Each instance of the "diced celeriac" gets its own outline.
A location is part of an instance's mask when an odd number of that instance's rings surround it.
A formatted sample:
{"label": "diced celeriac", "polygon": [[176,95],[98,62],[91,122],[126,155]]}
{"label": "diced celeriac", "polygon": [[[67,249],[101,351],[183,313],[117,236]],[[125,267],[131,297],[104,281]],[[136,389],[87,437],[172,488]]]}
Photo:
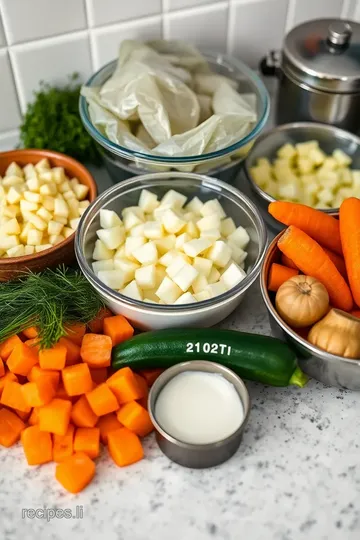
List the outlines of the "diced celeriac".
{"label": "diced celeriac", "polygon": [[135,249],[132,254],[134,258],[142,264],[145,265],[156,263],[158,259],[158,254],[156,246],[154,242],[149,242]]}
{"label": "diced celeriac", "polygon": [[198,239],[194,239],[184,244],[183,247],[184,252],[190,257],[195,257],[199,255],[211,247],[211,241],[206,238],[200,238]]}
{"label": "diced celeriac", "polygon": [[143,295],[141,290],[138,286],[137,281],[133,280],[124,288],[120,290],[121,294],[134,299],[140,301],[143,299]]}
{"label": "diced celeriac", "polygon": [[231,263],[226,270],[222,273],[220,281],[221,281],[227,290],[231,289],[246,277],[246,274],[243,269],[242,269],[234,263]]}
{"label": "diced celeriac", "polygon": [[216,214],[210,214],[197,221],[196,225],[198,229],[202,232],[207,230],[216,229],[220,229],[220,219],[218,215]]}
{"label": "diced celeriac", "polygon": [[179,286],[175,283],[168,277],[166,276],[162,281],[159,287],[156,292],[156,294],[160,300],[167,304],[172,304],[181,296],[182,292]]}
{"label": "diced celeriac", "polygon": [[193,212],[196,214],[201,214],[201,211],[203,204],[200,199],[196,196],[186,205],[186,207],[185,208],[187,212]]}
{"label": "diced celeriac", "polygon": [[201,215],[205,217],[206,216],[214,214],[217,214],[220,219],[222,219],[226,217],[226,215],[221,205],[217,199],[212,199],[203,204],[203,205],[200,211]]}
{"label": "diced celeriac", "polygon": [[196,302],[196,298],[189,292],[186,292],[180,296],[175,302],[175,304],[187,304]]}
{"label": "diced celeriac", "polygon": [[134,260],[133,253],[137,248],[145,244],[147,240],[143,237],[127,237],[125,241],[125,254],[127,258]]}
{"label": "diced celeriac", "polygon": [[169,190],[163,197],[161,200],[160,206],[168,205],[172,208],[177,209],[181,209],[182,207],[185,203],[187,199],[187,197],[178,192],[174,190]]}
{"label": "diced celeriac", "polygon": [[221,268],[226,266],[230,259],[232,255],[231,250],[227,244],[223,241],[220,240],[215,242],[209,250],[207,256],[215,265]]}
{"label": "diced celeriac", "polygon": [[97,274],[101,271],[108,270],[113,270],[114,268],[114,264],[113,259],[108,259],[106,260],[102,260],[93,262],[92,265],[93,270],[95,274]]}
{"label": "diced celeriac", "polygon": [[233,232],[235,231],[236,227],[234,222],[232,218],[227,218],[221,221],[220,230],[222,236],[227,237]]}
{"label": "diced celeriac", "polygon": [[145,189],[144,188],[141,192],[139,200],[139,207],[146,213],[152,213],[159,205],[159,203],[156,195],[153,193]]}
{"label": "diced celeriac", "polygon": [[186,292],[190,287],[199,274],[197,270],[194,267],[187,263],[186,262],[172,278],[175,283],[181,288],[183,292]]}
{"label": "diced celeriac", "polygon": [[193,266],[198,272],[199,273],[203,275],[207,278],[209,277],[213,264],[213,262],[209,259],[202,257],[195,257],[193,261]]}
{"label": "diced celeriac", "polygon": [[107,248],[105,244],[99,239],[97,240],[96,240],[94,249],[93,254],[93,259],[96,260],[103,260],[112,259],[114,254],[114,251]]}
{"label": "diced celeriac", "polygon": [[156,269],[155,264],[150,264],[150,265],[139,268],[135,271],[135,279],[140,289],[146,290],[147,289],[153,289],[156,284]]}
{"label": "diced celeriac", "polygon": [[210,284],[208,285],[205,290],[210,293],[210,297],[214,297],[224,293],[226,292],[226,288],[224,284],[220,281],[212,284]]}
{"label": "diced celeriac", "polygon": [[186,222],[181,218],[177,212],[171,209],[167,209],[162,218],[162,223],[164,228],[167,232],[175,234],[182,230],[186,223]]}
{"label": "diced celeriac", "polygon": [[125,239],[125,228],[121,225],[120,225],[107,229],[101,229],[96,232],[100,240],[104,243],[107,248],[111,250],[116,249],[124,243]]}
{"label": "diced celeriac", "polygon": [[249,243],[250,239],[249,235],[244,227],[240,226],[235,229],[227,238],[228,241],[236,245],[241,249],[245,249]]}
{"label": "diced celeriac", "polygon": [[164,232],[162,224],[156,221],[147,221],[143,226],[143,235],[147,238],[152,240],[164,238]]}
{"label": "diced celeriac", "polygon": [[196,278],[192,283],[191,287],[193,292],[196,294],[200,292],[205,290],[208,285],[208,281],[204,275],[203,274],[199,274]]}
{"label": "diced celeriac", "polygon": [[115,269],[113,270],[100,270],[98,273],[98,278],[109,287],[118,290],[122,288],[124,284],[124,278],[122,273],[120,269]]}
{"label": "diced celeriac", "polygon": [[117,226],[121,226],[122,222],[116,212],[110,210],[102,209],[101,209],[99,215],[100,213],[100,225],[102,229],[109,229]]}

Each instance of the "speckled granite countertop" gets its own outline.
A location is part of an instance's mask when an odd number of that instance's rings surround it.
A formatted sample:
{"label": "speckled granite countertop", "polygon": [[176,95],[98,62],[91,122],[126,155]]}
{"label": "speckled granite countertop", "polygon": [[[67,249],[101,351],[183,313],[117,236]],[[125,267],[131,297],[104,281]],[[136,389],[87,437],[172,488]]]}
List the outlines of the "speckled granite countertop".
{"label": "speckled granite countertop", "polygon": [[[27,466],[20,447],[0,450],[0,540],[99,540],[147,540],[151,538],[158,540],[314,540],[360,540],[360,414],[360,394],[327,387],[312,380],[305,389],[291,388],[280,389],[263,387],[259,384],[247,383],[252,401],[250,420],[241,445],[234,457],[219,467],[207,470],[189,470],[176,465],[162,455],[151,435],[145,443],[146,459],[128,468],[118,469],[104,452],[97,465],[97,476],[88,488],[77,496],[66,495],[54,479],[54,464],[31,468]],[[270,327],[257,283],[251,290],[238,310],[223,323],[223,327],[270,335]],[[50,520],[23,517],[22,509],[52,508],[76,510],[77,505],[82,507],[83,518]],[[102,174],[98,178],[106,188],[106,176]]]}

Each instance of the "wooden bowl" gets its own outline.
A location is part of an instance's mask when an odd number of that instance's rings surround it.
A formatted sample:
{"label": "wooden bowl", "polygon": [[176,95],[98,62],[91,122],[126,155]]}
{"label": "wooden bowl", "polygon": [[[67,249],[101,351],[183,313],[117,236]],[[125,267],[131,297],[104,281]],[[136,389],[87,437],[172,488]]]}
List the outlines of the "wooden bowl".
{"label": "wooden bowl", "polygon": [[[2,176],[7,168],[12,162],[16,162],[19,166],[24,167],[27,163],[35,164],[41,160],[47,158],[51,167],[63,167],[66,173],[70,178],[75,177],[83,184],[89,187],[88,198],[91,203],[97,197],[97,186],[92,176],[84,166],[72,158],[60,153],[49,150],[27,149],[20,149],[0,153],[0,176]],[[44,251],[30,255],[8,258],[0,258],[0,281],[6,281],[17,278],[21,273],[27,270],[38,272],[50,267],[54,267],[62,263],[67,264],[71,264],[75,259],[74,246],[75,232],[73,234],[58,244]]]}

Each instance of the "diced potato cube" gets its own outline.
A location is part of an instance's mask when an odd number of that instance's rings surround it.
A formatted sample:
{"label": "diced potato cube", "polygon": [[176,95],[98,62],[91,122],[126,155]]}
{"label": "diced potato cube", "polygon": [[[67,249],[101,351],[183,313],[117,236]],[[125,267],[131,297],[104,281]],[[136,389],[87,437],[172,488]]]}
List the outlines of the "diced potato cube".
{"label": "diced potato cube", "polygon": [[301,143],[299,143],[295,144],[295,146],[297,153],[301,156],[307,157],[309,152],[311,149],[315,149],[319,147],[318,143],[319,142],[314,140],[312,141],[308,141]]}
{"label": "diced potato cube", "polygon": [[73,186],[72,188],[75,193],[76,196],[79,201],[85,199],[89,191],[89,187],[83,184],[79,184],[81,183],[78,184]]}
{"label": "diced potato cube", "polygon": [[75,218],[70,220],[70,227],[75,230],[76,230],[80,222],[80,218]]}
{"label": "diced potato cube", "polygon": [[288,143],[280,147],[278,151],[277,150],[277,155],[281,158],[286,158],[290,160],[296,156],[297,152],[296,148],[295,148],[292,144]]}
{"label": "diced potato cube", "polygon": [[132,254],[133,257],[142,264],[145,265],[156,263],[158,259],[158,254],[156,246],[154,242],[149,242],[135,249]]}
{"label": "diced potato cube", "polygon": [[17,257],[24,256],[25,254],[25,249],[23,245],[21,244],[19,245],[18,245],[8,249],[6,253],[7,253],[8,257]]}
{"label": "diced potato cube", "polygon": [[48,235],[56,235],[60,234],[63,228],[63,224],[57,221],[51,220],[48,222],[47,229]]}
{"label": "diced potato cube", "polygon": [[145,189],[143,189],[140,194],[139,202],[139,206],[143,211],[144,212],[149,214],[153,212],[159,205],[160,204],[156,195],[150,191]]}
{"label": "diced potato cube", "polygon": [[2,232],[8,235],[18,235],[21,233],[21,229],[19,224],[16,218],[13,218],[8,221],[2,226]]}
{"label": "diced potato cube", "polygon": [[118,290],[122,288],[124,284],[124,278],[122,273],[121,270],[115,269],[117,270],[100,270],[98,273],[98,277],[104,284],[113,289]]}
{"label": "diced potato cube", "polygon": [[[114,211],[104,209],[100,209],[100,224],[101,228],[105,229],[109,229],[123,224],[120,218]],[[83,202],[80,202],[79,205],[83,205]]]}
{"label": "diced potato cube", "polygon": [[29,218],[29,222],[37,229],[41,231],[43,231],[48,228],[48,223],[39,216],[35,214],[34,214]]}
{"label": "diced potato cube", "polygon": [[167,304],[172,304],[182,295],[182,291],[179,286],[175,283],[168,277],[166,276],[163,280],[156,292],[157,297]]}
{"label": "diced potato cube", "polygon": [[202,291],[199,291],[201,292],[194,294],[194,298],[199,302],[207,300],[211,298],[211,297],[210,293],[206,290]]}
{"label": "diced potato cube", "polygon": [[211,229],[220,229],[220,219],[218,215],[216,214],[210,214],[212,215],[208,215],[197,221],[196,225],[201,232]]}
{"label": "diced potato cube", "polygon": [[298,201],[301,196],[301,191],[296,183],[287,183],[289,184],[279,185],[278,188],[278,194],[280,199],[287,200]]}
{"label": "diced potato cube", "polygon": [[39,192],[43,195],[52,196],[56,196],[57,194],[57,188],[56,184],[51,182],[52,183],[47,183],[40,186]]}
{"label": "diced potato cube", "polygon": [[168,205],[172,208],[177,209],[181,209],[185,203],[187,199],[187,197],[176,191],[171,189],[165,194],[161,200],[161,202],[160,206]]}
{"label": "diced potato cube", "polygon": [[55,203],[54,205],[55,200],[53,197],[49,196],[45,196],[43,197],[43,201],[42,203],[44,208],[50,212],[52,212],[54,211]]}
{"label": "diced potato cube", "polygon": [[[79,201],[79,209],[84,209],[84,210],[90,205],[90,201],[89,200],[85,200],[83,201]],[[117,224],[122,224],[121,219],[120,221],[120,217],[119,219],[120,223]],[[103,227],[106,228],[108,227]],[[116,226],[115,224],[114,226]]]}
{"label": "diced potato cube", "polygon": [[278,195],[278,187],[276,182],[271,181],[266,187],[265,192],[276,199]]}
{"label": "diced potato cube", "polygon": [[19,237],[21,242],[25,244],[27,243],[27,238],[29,230],[36,228],[31,224],[32,223],[26,222],[22,229]]}
{"label": "diced potato cube", "polygon": [[314,164],[314,165],[318,166],[322,164],[326,158],[326,154],[319,148],[313,148],[309,150],[308,157]]}
{"label": "diced potato cube", "polygon": [[187,223],[182,219],[178,213],[171,209],[167,209],[162,218],[162,223],[164,227],[167,232],[175,234],[180,232]]}
{"label": "diced potato cube", "polygon": [[68,218],[54,214],[53,219],[54,220],[58,222],[63,224],[64,225],[68,225]]}
{"label": "diced potato cube", "polygon": [[28,190],[35,193],[39,193],[41,185],[41,183],[38,177],[35,175],[36,176],[29,177],[27,180],[26,184],[28,188]]}
{"label": "diced potato cube", "polygon": [[124,243],[125,239],[125,230],[123,226],[118,226],[113,227],[108,229],[101,229],[96,231],[98,238],[100,238],[107,248],[112,250],[118,248]]}
{"label": "diced potato cube", "polygon": [[183,214],[183,218],[186,222],[190,221],[194,221],[194,224],[198,218],[199,220],[199,215],[195,214],[196,213],[189,211],[191,212],[186,212]]}
{"label": "diced potato cube", "polygon": [[222,236],[227,237],[233,232],[237,229],[234,222],[232,218],[229,217],[221,221],[220,230]]}
{"label": "diced potato cube", "polygon": [[176,238],[175,247],[176,249],[181,250],[182,250],[184,244],[192,239],[190,235],[187,233],[182,233]]}
{"label": "diced potato cube", "polygon": [[72,228],[68,227],[64,227],[62,231],[62,235],[63,234],[65,238],[67,238],[72,235],[75,231]]}
{"label": "diced potato cube", "polygon": [[[69,213],[68,216],[69,219],[72,219],[80,217],[79,208],[79,202],[76,198],[71,198],[71,199],[64,201],[66,205],[67,203]],[[55,202],[55,208],[56,206],[56,200]]]}
{"label": "diced potato cube", "polygon": [[114,250],[109,250],[102,241],[98,239],[98,240],[95,241],[95,245],[93,253],[93,259],[96,260],[101,260],[112,259],[114,254]]}
{"label": "diced potato cube", "polygon": [[140,289],[144,290],[149,289],[153,289],[156,285],[156,268],[154,264],[153,264],[139,268],[135,271],[135,279]]}
{"label": "diced potato cube", "polygon": [[14,235],[8,235],[2,234],[0,237],[0,249],[7,251],[7,250],[16,246],[20,244],[18,236]]}
{"label": "diced potato cube", "polygon": [[110,270],[114,270],[114,262],[111,258],[106,260],[102,260],[93,262],[92,265],[92,269],[96,275],[100,272],[98,271]]}
{"label": "diced potato cube", "polygon": [[353,182],[353,179],[352,174],[350,170],[346,168],[342,168],[338,170],[338,173],[340,181],[343,185],[351,186]]}
{"label": "diced potato cube", "polygon": [[68,218],[69,214],[69,207],[67,202],[61,199],[57,198],[56,198],[54,202],[54,215],[59,216],[66,218]]}
{"label": "diced potato cube", "polygon": [[2,211],[2,216],[5,218],[11,219],[17,217],[20,213],[20,207],[17,205],[8,205],[8,206],[3,208]]}
{"label": "diced potato cube", "polygon": [[120,290],[120,293],[126,296],[134,299],[142,302],[143,296],[141,289],[138,286],[135,280],[132,280],[124,289]]}
{"label": "diced potato cube", "polygon": [[160,206],[154,210],[153,214],[154,220],[161,221],[162,223],[162,219],[167,210],[171,210],[171,206],[169,205],[162,205],[164,206]]}
{"label": "diced potato cube", "polygon": [[145,221],[145,217],[144,212],[139,206],[130,206],[132,207],[127,207],[122,210],[122,215],[124,218],[126,214],[130,213],[134,213],[141,221]]}
{"label": "diced potato cube", "polygon": [[326,188],[324,188],[317,193],[317,197],[319,201],[320,202],[325,204],[326,205],[332,202],[334,196],[331,190]]}
{"label": "diced potato cube", "polygon": [[196,257],[211,247],[211,241],[206,238],[201,238],[197,239],[194,239],[184,244],[183,247],[184,252],[190,257]]}
{"label": "diced potato cube", "polygon": [[16,204],[21,201],[22,198],[21,193],[16,187],[11,186],[6,196],[7,201],[12,205],[12,204]]}
{"label": "diced potato cube", "polygon": [[229,242],[233,243],[242,249],[246,248],[250,241],[250,239],[249,235],[244,227],[240,226],[227,237]]}
{"label": "diced potato cube", "polygon": [[147,221],[144,225],[144,236],[149,239],[154,240],[160,239],[164,237],[164,231],[163,227],[161,223],[157,221]]}
{"label": "diced potato cube", "polygon": [[207,230],[201,231],[200,237],[203,237],[209,239],[212,243],[221,238],[221,233],[219,229],[209,229]]}
{"label": "diced potato cube", "polygon": [[30,191],[24,191],[23,195],[24,199],[30,202],[36,203],[40,203],[42,202],[42,198],[41,194]]}
{"label": "diced potato cube", "polygon": [[155,293],[155,291],[157,288],[155,289],[147,289],[143,291],[143,301],[148,302],[154,303],[158,303],[159,301],[159,299]]}
{"label": "diced potato cube", "polygon": [[176,243],[176,236],[172,234],[173,235],[168,235],[154,241],[157,247],[158,251],[160,255],[163,255],[174,248]]}
{"label": "diced potato cube", "polygon": [[51,235],[49,238],[49,242],[53,245],[55,245],[65,240],[65,237],[62,235]]}
{"label": "diced potato cube", "polygon": [[192,238],[197,238],[201,235],[199,235],[199,231],[196,225],[193,221],[189,221],[186,225],[183,231],[190,235]]}
{"label": "diced potato cube", "polygon": [[220,279],[221,275],[219,271],[213,266],[209,275],[207,279],[209,284],[215,283]]}
{"label": "diced potato cube", "polygon": [[38,176],[35,168],[33,164],[29,163],[23,167],[23,173],[27,181],[30,178]]}
{"label": "diced potato cube", "polygon": [[167,267],[166,269],[166,273],[169,277],[173,279],[173,278],[183,266],[187,263],[182,256],[178,254],[173,260]]}
{"label": "diced potato cube", "polygon": [[24,174],[22,169],[21,168],[16,162],[12,162],[7,168],[5,172],[5,177],[7,177],[16,176],[21,178]]}
{"label": "diced potato cube", "polygon": [[3,186],[7,188],[23,185],[24,181],[25,180],[21,177],[15,176],[5,176],[2,181]]}
{"label": "diced potato cube", "polygon": [[140,219],[138,215],[137,215],[133,212],[125,212],[127,213],[123,215],[123,219],[124,225],[126,231],[129,231],[134,227],[138,225],[142,224],[142,219]]}
{"label": "diced potato cube", "polygon": [[210,274],[213,264],[213,262],[209,259],[201,257],[195,257],[193,262],[193,266],[199,273],[203,275],[204,275],[207,279]]}
{"label": "diced potato cube", "polygon": [[114,260],[113,265],[114,263],[114,268],[121,270],[123,274],[125,284],[131,281],[135,278],[135,271],[139,268],[139,264],[124,258],[116,258],[115,256]]}
{"label": "diced potato cube", "polygon": [[205,290],[208,292],[209,292],[210,296],[213,297],[220,295],[226,292],[227,289],[226,289],[225,285],[221,282],[215,282],[217,283],[209,284]]}
{"label": "diced potato cube", "polygon": [[56,184],[60,185],[66,182],[66,177],[65,172],[63,167],[53,167],[52,170],[53,180]]}
{"label": "diced potato cube", "polygon": [[[157,290],[163,280],[166,276],[166,271],[164,267],[158,264],[157,266],[156,264],[156,284],[155,289]],[[158,301],[158,298],[157,299]]]}
{"label": "diced potato cube", "polygon": [[211,260],[212,260],[215,265],[219,267],[225,267],[229,261],[231,257],[231,250],[227,244],[224,241],[218,240],[212,246],[209,250],[207,256]]}
{"label": "diced potato cube", "polygon": [[74,189],[74,187],[78,185],[79,184],[79,180],[78,179],[74,177],[74,179],[73,177],[70,181],[71,188]]}
{"label": "diced potato cube", "polygon": [[24,255],[30,255],[34,254],[35,250],[34,246],[25,245],[24,248]]}
{"label": "diced potato cube", "polygon": [[135,236],[144,237],[144,230],[145,224],[141,223],[142,224],[137,225],[131,229],[128,233],[131,236]]}
{"label": "diced potato cube", "polygon": [[41,172],[39,172],[39,179],[42,185],[43,184],[47,184],[52,183],[50,184],[55,184],[53,177],[52,171],[51,170],[47,171],[45,170]]}
{"label": "diced potato cube", "polygon": [[37,211],[39,207],[37,203],[27,201],[22,199],[20,202],[20,208],[21,212],[35,212]]}
{"label": "diced potato cube", "polygon": [[311,172],[313,169],[313,162],[307,157],[299,157],[297,161],[297,166],[300,172],[300,173],[305,174],[311,173]]}
{"label": "diced potato cube", "polygon": [[234,262],[239,265],[245,260],[247,256],[247,252],[233,243],[232,242],[228,242],[228,246],[230,247],[232,255],[231,255]]}
{"label": "diced potato cube", "polygon": [[244,270],[240,268],[237,264],[231,263],[226,270],[222,273],[220,281],[222,282],[227,290],[231,289],[246,277],[246,274]]}
{"label": "diced potato cube", "polygon": [[337,160],[333,157],[327,157],[324,161],[321,167],[318,171],[318,172],[322,171],[326,171],[333,170],[337,168],[339,164]]}
{"label": "diced potato cube", "polygon": [[197,277],[193,281],[191,286],[193,293],[198,294],[198,293],[203,291],[207,289],[208,284],[208,280],[207,279],[204,275],[199,273]]}
{"label": "diced potato cube", "polygon": [[215,214],[221,219],[225,218],[227,216],[226,215],[221,205],[217,199],[212,199],[203,204],[202,208],[201,208],[200,212],[203,217]]}
{"label": "diced potato cube", "polygon": [[27,238],[27,244],[30,245],[34,245],[35,247],[41,245],[43,236],[43,232],[39,230],[35,229],[31,229],[28,233]]}
{"label": "diced potato cube", "polygon": [[[67,191],[71,190],[72,192],[71,186],[69,182],[64,180],[63,182],[59,184],[58,189],[59,192],[63,194]],[[53,180],[55,181],[54,177]]]}
{"label": "diced potato cube", "polygon": [[38,171],[49,170],[50,168],[50,164],[47,158],[45,158],[41,160],[35,165],[35,169]]}
{"label": "diced potato cube", "polygon": [[181,288],[183,292],[186,292],[190,287],[199,274],[198,272],[194,267],[187,263],[185,263],[173,277],[173,281]]}
{"label": "diced potato cube", "polygon": [[36,213],[38,216],[47,222],[49,222],[51,219],[52,221],[52,215],[46,208],[42,206]]}
{"label": "diced potato cube", "polygon": [[126,257],[134,261],[135,260],[133,257],[133,252],[139,247],[145,244],[146,243],[146,239],[141,237],[127,237],[125,241],[125,251]]}
{"label": "diced potato cube", "polygon": [[195,297],[189,292],[186,292],[180,296],[175,302],[175,304],[186,304],[195,303],[196,301]]}
{"label": "diced potato cube", "polygon": [[346,154],[343,150],[339,149],[335,149],[332,154],[333,157],[337,162],[340,167],[344,167],[349,166],[352,162],[352,158]]}
{"label": "diced potato cube", "polygon": [[35,252],[40,252],[44,251],[53,247],[52,244],[50,244],[46,243],[48,244],[35,245]]}
{"label": "diced potato cube", "polygon": [[322,172],[317,174],[317,178],[320,185],[321,186],[325,188],[334,189],[339,183],[339,176],[337,171],[324,171]]}
{"label": "diced potato cube", "polygon": [[268,184],[272,181],[272,177],[271,172],[267,169],[263,167],[257,166],[255,166],[250,168],[250,173],[253,180],[260,188],[265,189]]}
{"label": "diced potato cube", "polygon": [[199,198],[195,196],[186,206],[185,208],[187,212],[193,212],[196,214],[197,214],[201,215],[201,211],[203,204]]}
{"label": "diced potato cube", "polygon": [[[258,166],[266,168],[271,171],[272,166],[268,158],[258,158],[257,163]],[[288,159],[290,158],[286,156],[282,156],[285,157]],[[280,155],[279,157],[281,157]]]}

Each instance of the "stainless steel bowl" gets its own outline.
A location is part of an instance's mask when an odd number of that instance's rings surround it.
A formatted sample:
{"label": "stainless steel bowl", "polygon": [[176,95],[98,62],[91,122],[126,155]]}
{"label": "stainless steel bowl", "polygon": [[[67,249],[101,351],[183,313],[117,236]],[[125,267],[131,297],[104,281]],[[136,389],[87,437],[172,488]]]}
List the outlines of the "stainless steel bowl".
{"label": "stainless steel bowl", "polygon": [[[250,409],[250,400],[248,392],[244,383],[236,374],[229,369],[216,363],[205,361],[190,361],[173,366],[162,373],[155,382],[150,391],[148,401],[148,408],[151,419],[156,431],[156,439],[162,452],[173,461],[183,466],[193,468],[206,468],[218,465],[229,459],[237,450],[240,444],[244,430],[248,420]],[[236,431],[228,437],[215,443],[201,445],[185,443],[175,438],[165,431],[162,428],[158,423],[154,412],[156,401],[161,391],[170,380],[177,375],[186,371],[201,371],[220,374],[232,384],[237,392],[242,403],[244,411],[244,418],[242,423]]]}
{"label": "stainless steel bowl", "polygon": [[[82,272],[112,311],[123,315],[137,327],[144,330],[180,327],[208,327],[216,324],[225,318],[239,305],[248,289],[259,275],[267,244],[267,235],[265,225],[255,205],[244,195],[234,188],[216,179],[190,173],[173,173],[157,173],[136,177],[113,186],[102,194],[91,204],[83,215],[76,233],[75,246],[75,253]],[[163,305],[151,304],[129,298],[108,287],[97,278],[91,267],[92,252],[96,237],[96,230],[100,228],[99,212],[105,208],[120,213],[123,208],[130,206],[137,205],[141,190],[145,188],[162,197],[169,189],[177,190],[190,198],[197,196],[204,201],[215,198],[219,200],[228,216],[233,218],[236,224],[244,226],[247,230],[251,240],[247,249],[246,269],[247,275],[245,279],[232,289],[223,294],[205,301],[181,305]]]}
{"label": "stainless steel bowl", "polygon": [[[261,209],[265,220],[269,227],[278,232],[285,227],[270,215],[267,210],[269,203],[276,200],[259,187],[252,179],[250,171],[251,167],[255,166],[258,159],[264,157],[273,160],[276,156],[277,150],[286,143],[294,144],[311,140],[317,140],[320,146],[327,154],[331,154],[334,150],[338,148],[350,155],[353,161],[352,168],[356,169],[360,169],[360,138],[356,135],[336,127],[324,124],[305,122],[300,122],[296,123],[284,124],[262,134],[256,141],[248,155],[244,163],[244,171],[256,201]],[[324,213],[332,213],[338,211],[338,209],[324,209]]]}
{"label": "stainless steel bowl", "polygon": [[335,355],[330,354],[323,350],[316,347],[311,344],[292,329],[284,322],[277,312],[274,305],[274,293],[269,292],[267,287],[269,270],[273,262],[280,262],[280,251],[277,246],[277,242],[284,232],[280,232],[275,238],[269,246],[262,267],[260,277],[261,292],[266,306],[273,335],[285,341],[290,345],[297,355],[299,367],[309,376],[327,385],[339,387],[351,390],[360,390],[360,360],[354,360]]}

